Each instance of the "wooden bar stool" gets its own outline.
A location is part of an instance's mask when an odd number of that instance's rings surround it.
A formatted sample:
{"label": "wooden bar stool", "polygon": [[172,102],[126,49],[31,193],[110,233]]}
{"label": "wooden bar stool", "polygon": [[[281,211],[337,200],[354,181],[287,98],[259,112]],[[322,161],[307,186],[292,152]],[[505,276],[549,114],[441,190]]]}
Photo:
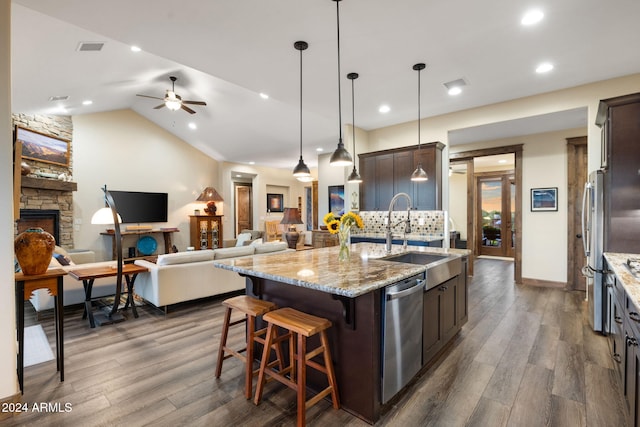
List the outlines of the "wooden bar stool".
{"label": "wooden bar stool", "polygon": [[[297,426],[304,426],[306,410],[331,393],[333,406],[336,410],[340,407],[336,381],[326,331],[332,325],[329,320],[301,312],[291,308],[281,308],[267,313],[263,316],[263,320],[268,322],[265,348],[260,367],[254,402],[257,406],[261,399],[266,375],[273,378],[293,389],[297,394]],[[272,343],[280,341],[284,338],[289,339],[289,366],[276,372],[267,362],[268,358],[268,349]],[[306,369],[307,365],[327,375],[328,387],[310,399],[306,401]],[[320,346],[307,353],[307,338],[320,333]],[[310,359],[322,353],[324,357],[324,366]],[[280,327],[289,331],[285,335],[278,337],[276,327]],[[285,377],[286,373],[290,373],[290,378]]]}
{"label": "wooden bar stool", "polygon": [[[223,361],[231,357],[237,357],[245,363],[245,398],[250,399],[252,395],[252,382],[253,376],[257,374],[258,370],[253,371],[254,349],[254,343],[257,342],[264,345],[265,341],[263,337],[266,333],[266,328],[255,330],[256,326],[256,317],[261,316],[270,311],[274,310],[278,307],[273,303],[242,295],[223,300],[222,304],[226,306],[226,309],[219,349],[215,377],[219,378],[221,374]],[[235,350],[227,346],[227,339],[230,326],[233,326],[242,323],[247,323],[246,331],[247,335],[246,346],[239,350]],[[282,369],[282,356],[279,345],[275,344],[264,347],[267,348],[274,348],[276,352],[276,360],[268,365],[274,367],[277,363]],[[245,314],[244,317],[231,323],[231,314],[234,309]],[[268,358],[270,352],[265,350],[266,357]]]}

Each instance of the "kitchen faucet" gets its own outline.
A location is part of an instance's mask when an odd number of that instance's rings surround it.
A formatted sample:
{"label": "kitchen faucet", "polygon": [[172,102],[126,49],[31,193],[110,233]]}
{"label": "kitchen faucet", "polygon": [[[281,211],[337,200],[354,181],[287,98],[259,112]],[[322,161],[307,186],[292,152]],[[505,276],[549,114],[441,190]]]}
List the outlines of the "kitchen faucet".
{"label": "kitchen faucet", "polygon": [[[386,252],[389,253],[391,252],[392,242],[392,228],[404,222],[405,223],[404,240],[403,246],[406,247],[407,243],[407,234],[411,232],[410,219],[410,211],[412,207],[411,199],[409,195],[403,192],[395,194],[392,199],[389,206],[388,213],[386,229]],[[391,221],[391,215],[395,202],[401,197],[406,198],[408,204],[407,211],[407,218],[399,221],[392,226]]]}

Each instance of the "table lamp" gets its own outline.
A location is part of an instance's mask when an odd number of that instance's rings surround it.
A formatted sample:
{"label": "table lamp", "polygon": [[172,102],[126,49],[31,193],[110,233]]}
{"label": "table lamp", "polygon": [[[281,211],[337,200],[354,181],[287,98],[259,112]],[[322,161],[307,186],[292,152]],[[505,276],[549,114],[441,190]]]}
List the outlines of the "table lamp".
{"label": "table lamp", "polygon": [[203,202],[207,202],[207,207],[203,210],[210,215],[215,215],[217,208],[214,202],[223,202],[223,200],[219,193],[212,187],[206,187],[201,193],[196,200]]}
{"label": "table lamp", "polygon": [[[123,221],[117,211],[114,200],[105,185],[103,189],[105,196],[105,200],[106,206],[100,209],[94,213],[91,219],[91,224],[113,224],[115,231],[115,241],[117,257],[117,265],[116,286],[118,290],[122,288],[122,273],[123,265],[122,244],[120,224]],[[108,314],[108,318],[103,316],[96,316],[95,321],[100,326],[106,324],[116,323],[124,320],[121,314],[116,316],[120,301],[114,301],[113,307]],[[119,295],[119,291],[115,294]]]}
{"label": "table lamp", "polygon": [[280,223],[284,224],[289,226],[288,230],[283,234],[286,240],[290,249],[295,249],[299,238],[299,234],[296,229],[295,224],[303,224],[300,218],[300,214],[297,208],[285,208],[284,211],[283,218]]}

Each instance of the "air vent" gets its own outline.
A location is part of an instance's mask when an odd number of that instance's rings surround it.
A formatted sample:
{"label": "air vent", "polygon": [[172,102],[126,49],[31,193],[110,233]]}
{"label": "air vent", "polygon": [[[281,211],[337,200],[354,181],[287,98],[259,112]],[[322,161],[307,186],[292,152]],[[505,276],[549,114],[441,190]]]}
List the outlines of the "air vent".
{"label": "air vent", "polygon": [[69,99],[69,96],[52,96],[47,100],[52,101],[64,101]]}
{"label": "air vent", "polygon": [[83,51],[87,52],[92,51],[92,52],[101,51],[104,46],[105,42],[80,42],[77,49],[79,51]]}

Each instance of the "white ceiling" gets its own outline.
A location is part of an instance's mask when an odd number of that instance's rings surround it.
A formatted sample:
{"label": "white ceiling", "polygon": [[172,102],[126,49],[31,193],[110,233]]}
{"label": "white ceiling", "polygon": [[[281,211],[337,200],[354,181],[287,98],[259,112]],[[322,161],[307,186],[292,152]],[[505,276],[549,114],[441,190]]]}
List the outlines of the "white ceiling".
{"label": "white ceiling", "polygon": [[[217,159],[292,169],[297,162],[299,145],[299,53],[292,46],[297,39],[309,42],[309,49],[303,53],[304,79],[304,159],[311,167],[317,163],[315,148],[334,149],[339,136],[336,43],[336,2],[329,0],[244,0],[240,1],[166,0],[12,0],[12,111],[23,113],[59,114],[61,105],[71,115],[130,108]],[[428,66],[422,73],[422,118],[447,113],[639,72],[640,2],[636,0],[567,0],[559,1],[467,0],[345,0],[340,2],[342,123],[351,123],[351,85],[345,74],[356,71],[361,75],[355,82],[357,126],[367,130],[415,120],[417,109],[417,74],[412,64],[424,61]],[[579,109],[529,120],[518,120],[481,128],[452,130],[450,142],[457,144],[526,133],[585,126],[587,110]],[[207,107],[195,106],[196,115],[154,108],[158,101],[134,96],[138,93],[161,97],[170,86],[169,75],[177,76],[176,92],[185,99],[207,101]],[[546,13],[542,22],[532,27],[523,27],[519,20],[531,5]],[[449,97],[442,83],[461,78],[469,83],[462,95]],[[105,42],[102,52],[77,52],[79,42]],[[556,68],[543,76],[533,71],[541,61],[551,61]],[[50,102],[49,96],[69,95],[68,102]],[[392,107],[387,115],[377,112],[382,103]],[[141,46],[143,52],[131,53],[129,45]],[[91,106],[80,105],[85,98],[94,101]],[[186,127],[190,121],[198,125],[195,131]],[[259,97],[260,91],[271,96],[267,101]]]}

